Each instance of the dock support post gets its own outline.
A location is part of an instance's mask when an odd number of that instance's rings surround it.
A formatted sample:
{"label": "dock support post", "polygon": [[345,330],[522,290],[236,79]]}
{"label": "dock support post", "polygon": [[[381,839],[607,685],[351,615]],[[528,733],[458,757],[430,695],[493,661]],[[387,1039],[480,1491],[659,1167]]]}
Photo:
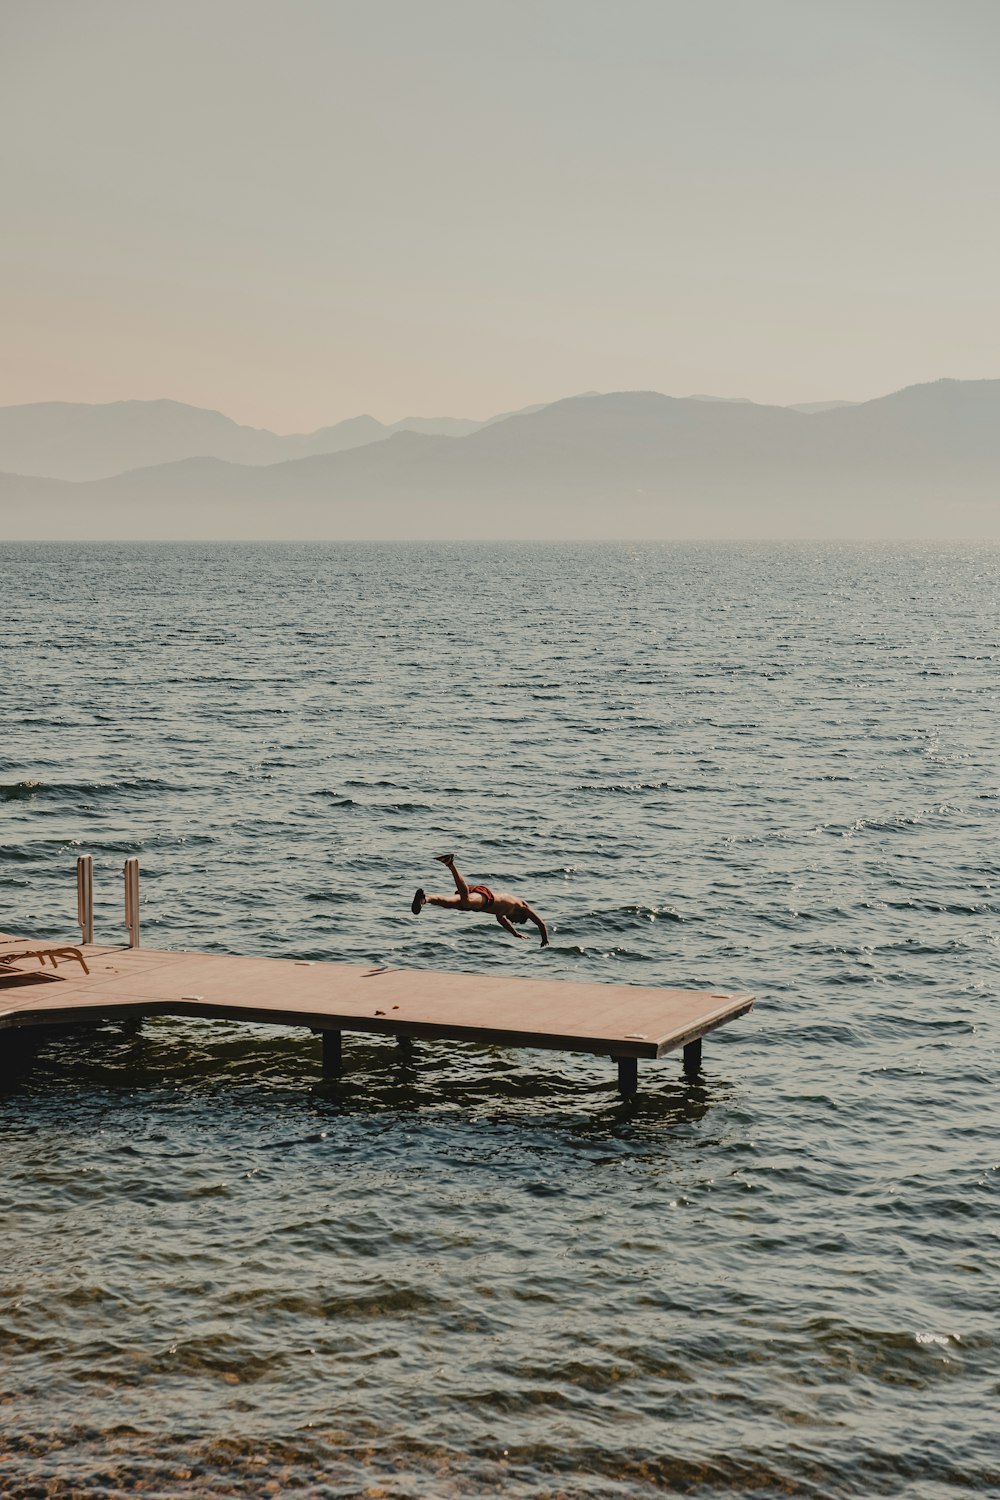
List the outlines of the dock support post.
{"label": "dock support post", "polygon": [[701,1071],[702,1061],[702,1039],[699,1037],[685,1046],[683,1050],[683,1067],[685,1075],[688,1080],[695,1080]]}
{"label": "dock support post", "polygon": [[323,1030],[321,1034],[322,1040],[322,1070],[324,1079],[330,1080],[339,1077],[342,1069],[342,1032],[332,1030]]}
{"label": "dock support post", "polygon": [[624,1100],[632,1097],[637,1093],[638,1079],[638,1059],[634,1057],[619,1056],[617,1060],[618,1066],[618,1090]]}
{"label": "dock support post", "polygon": [[77,858],[77,881],[78,921],[81,931],[82,944],[93,944],[93,863],[92,856],[86,855]]}
{"label": "dock support post", "polygon": [[139,858],[130,858],[125,860],[124,869],[125,895],[125,922],[129,935],[129,948],[136,948],[140,947],[139,924]]}
{"label": "dock support post", "polygon": [[4,1032],[4,1046],[0,1056],[0,1089],[14,1084],[30,1070],[43,1039],[47,1028],[40,1026],[14,1027]]}

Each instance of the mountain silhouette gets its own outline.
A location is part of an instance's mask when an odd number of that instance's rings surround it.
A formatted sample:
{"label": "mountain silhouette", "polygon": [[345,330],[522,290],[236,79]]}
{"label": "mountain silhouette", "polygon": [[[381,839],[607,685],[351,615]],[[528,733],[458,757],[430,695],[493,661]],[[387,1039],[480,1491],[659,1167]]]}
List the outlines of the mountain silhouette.
{"label": "mountain silhouette", "polygon": [[458,436],[477,430],[485,423],[467,419],[410,417],[389,425],[365,414],[304,434],[283,435],[238,424],[221,413],[169,400],[115,402],[95,405],[56,402],[0,407],[0,471],[73,480],[104,478],[133,469],[197,457],[215,457],[234,463],[255,466],[338,451],[386,439],[399,430]]}
{"label": "mountain silhouette", "polygon": [[202,457],[137,469],[107,479],[73,483],[0,475],[0,513],[5,537],[218,539],[605,537],[750,538],[968,538],[1000,536],[1000,381],[941,380],[870,401],[807,412],[746,402],[714,402],[643,392],[582,395],[498,420],[459,437],[400,430],[375,442],[255,467]]}

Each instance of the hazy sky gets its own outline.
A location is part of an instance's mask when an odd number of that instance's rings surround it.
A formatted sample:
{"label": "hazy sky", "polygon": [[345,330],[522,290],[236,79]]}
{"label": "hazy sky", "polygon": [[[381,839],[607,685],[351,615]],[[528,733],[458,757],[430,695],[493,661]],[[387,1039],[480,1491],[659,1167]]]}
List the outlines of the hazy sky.
{"label": "hazy sky", "polygon": [[1000,377],[1000,0],[364,0],[0,0],[0,403],[171,396],[280,430],[306,429],[366,410],[388,421],[408,414],[476,416],[590,389],[654,388],[675,395],[706,392],[780,402],[866,397],[937,376]]}

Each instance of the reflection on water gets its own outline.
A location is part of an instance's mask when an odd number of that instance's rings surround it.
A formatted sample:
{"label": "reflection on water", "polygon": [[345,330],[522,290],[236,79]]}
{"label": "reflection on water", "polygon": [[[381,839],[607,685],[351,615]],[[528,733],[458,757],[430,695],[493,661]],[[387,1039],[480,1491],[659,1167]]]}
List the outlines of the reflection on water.
{"label": "reflection on water", "polygon": [[[0,927],[38,937],[73,936],[75,853],[94,853],[98,937],[121,932],[120,861],[142,858],[145,940],[164,946],[757,991],[757,1011],[706,1040],[703,1077],[687,1083],[676,1056],[640,1066],[640,1095],[621,1102],[609,1059],[348,1036],[343,1078],[321,1081],[318,1040],[303,1032],[169,1018],[46,1032],[33,1063],[2,1033],[6,1073],[0,1100],[0,1495],[378,1496],[899,1495],[925,1500],[1000,1487],[992,1430],[996,1393],[996,1094],[1000,796],[992,715],[1000,656],[1000,553],[832,548],[23,548],[8,571],[0,646]],[[430,855],[454,844],[472,877],[523,890],[551,924],[552,949],[509,942],[492,923],[408,911],[414,886],[434,884]]]}

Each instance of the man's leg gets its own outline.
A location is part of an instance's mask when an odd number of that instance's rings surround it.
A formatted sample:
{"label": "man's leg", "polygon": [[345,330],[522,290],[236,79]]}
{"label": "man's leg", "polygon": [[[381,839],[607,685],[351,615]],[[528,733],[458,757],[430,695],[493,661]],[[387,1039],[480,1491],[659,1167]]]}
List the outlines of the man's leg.
{"label": "man's leg", "polygon": [[463,901],[468,901],[469,895],[469,888],[467,883],[456,868],[453,855],[435,856],[436,860],[445,865],[449,870],[453,878],[458,896]]}
{"label": "man's leg", "polygon": [[453,909],[461,909],[465,904],[460,896],[428,896],[420,887],[416,893],[411,904],[411,910],[414,915],[418,914],[424,905],[430,904],[441,907]]}

